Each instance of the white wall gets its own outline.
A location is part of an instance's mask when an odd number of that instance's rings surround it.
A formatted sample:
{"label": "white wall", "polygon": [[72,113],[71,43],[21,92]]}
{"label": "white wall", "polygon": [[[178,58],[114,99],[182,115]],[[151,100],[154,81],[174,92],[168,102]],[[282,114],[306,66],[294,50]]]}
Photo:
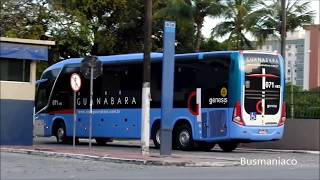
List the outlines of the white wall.
{"label": "white wall", "polygon": [[303,89],[305,90],[309,90],[309,77],[310,73],[309,75],[310,63],[310,31],[307,31],[306,29],[305,35],[304,58],[304,72],[303,85]]}

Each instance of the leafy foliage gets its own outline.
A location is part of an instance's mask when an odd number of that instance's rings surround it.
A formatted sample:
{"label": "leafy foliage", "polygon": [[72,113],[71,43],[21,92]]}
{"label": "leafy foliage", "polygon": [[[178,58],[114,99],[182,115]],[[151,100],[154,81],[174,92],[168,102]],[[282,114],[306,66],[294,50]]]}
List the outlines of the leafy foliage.
{"label": "leafy foliage", "polygon": [[248,37],[248,33],[253,33],[258,29],[257,24],[258,20],[262,15],[261,9],[258,8],[260,0],[231,0],[226,2],[226,10],[222,12],[222,16],[225,17],[225,21],[218,24],[213,30],[213,35],[222,37],[228,35],[228,45],[229,43],[228,49],[253,49],[252,45]]}
{"label": "leafy foliage", "polygon": [[[317,90],[311,91],[304,91],[298,86],[293,85],[293,91],[291,91],[291,84],[287,84],[286,86],[286,90],[285,97],[286,105],[287,117],[292,117],[291,110],[292,105],[294,109],[294,118],[315,118],[320,119],[320,91],[315,91]],[[293,101],[291,101],[291,95],[293,95]]]}
{"label": "leafy foliage", "polygon": [[[164,17],[168,17],[172,18],[177,21],[177,24],[185,28],[190,29],[188,35],[190,36],[192,32],[194,37],[194,48],[193,46],[194,51],[200,51],[201,42],[202,36],[201,31],[203,27],[204,19],[206,17],[218,17],[221,13],[225,7],[221,4],[219,0],[167,0],[164,1],[166,5],[158,11],[158,15]],[[194,29],[191,27],[194,26]]]}
{"label": "leafy foliage", "polygon": [[[50,40],[56,41],[56,46],[51,49],[49,65],[64,58],[83,56],[89,54],[100,55],[141,52],[143,48],[144,5],[142,1],[138,0],[64,0],[1,0],[0,25],[0,32],[2,36],[24,38]],[[254,47],[247,36],[251,34],[258,39],[258,44],[262,44],[267,37],[278,34],[281,10],[280,5],[280,0],[275,0],[267,4],[261,0],[232,0],[228,1],[218,0],[153,0],[153,28],[152,33],[153,51],[162,51],[163,35],[163,20],[173,20],[177,22],[176,37],[176,52],[179,53],[205,50],[203,51],[234,49],[251,49]],[[287,30],[292,30],[306,23],[312,22],[313,12],[308,10],[309,3],[302,0],[289,1],[287,8],[288,20]],[[214,28],[212,37],[205,40],[201,33],[205,17],[221,17],[226,19]],[[218,36],[229,36],[225,42],[219,43],[213,39]]]}
{"label": "leafy foliage", "polygon": [[221,43],[217,41],[213,38],[208,38],[210,39],[203,40],[202,44],[201,42],[201,48],[199,48],[203,51],[208,51],[206,52],[213,51],[222,51],[226,50],[228,46],[225,42]]}
{"label": "leafy foliage", "polygon": [[46,1],[40,0],[36,3],[32,1],[28,0],[12,0],[14,1],[6,0],[2,0],[1,4],[0,9],[1,7],[0,20],[1,20],[0,29],[1,36],[5,36],[21,38],[40,39],[44,36],[48,29],[49,24],[51,18],[50,13],[46,7],[45,8]]}
{"label": "leafy foliage", "polygon": [[[262,45],[268,37],[273,36],[279,37],[280,33],[281,13],[281,0],[275,0],[271,3],[266,3],[266,1],[260,0],[231,0],[226,2],[227,9],[221,13],[224,18],[225,16],[225,20],[217,25],[213,30],[213,35],[222,37],[224,36],[228,36],[228,49],[252,49],[253,46],[248,37],[249,34],[256,38],[258,45]],[[287,31],[292,31],[298,27],[300,27],[307,23],[311,23],[313,18],[313,12],[308,10],[310,4],[308,1],[298,0],[289,1],[286,8],[287,18]]]}
{"label": "leafy foliage", "polygon": [[[282,14],[281,5],[281,0],[273,0],[271,4],[266,4],[264,0],[261,3],[263,7],[262,11],[264,15],[262,16],[258,22],[260,26],[260,30],[258,29],[254,34],[258,39],[260,46],[268,36],[272,36],[279,37],[281,28],[281,12]],[[296,0],[292,1],[288,1],[286,8],[287,22],[286,31],[292,31],[299,27],[302,27],[303,25],[312,23],[313,19],[314,12],[309,10],[310,6],[310,2],[301,0]]]}

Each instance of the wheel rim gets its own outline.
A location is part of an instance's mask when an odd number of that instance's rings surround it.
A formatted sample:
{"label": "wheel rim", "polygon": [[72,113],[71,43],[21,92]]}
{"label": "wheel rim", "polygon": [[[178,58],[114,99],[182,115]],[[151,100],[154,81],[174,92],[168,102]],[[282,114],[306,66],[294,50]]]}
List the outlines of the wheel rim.
{"label": "wheel rim", "polygon": [[58,142],[62,142],[64,137],[65,133],[63,128],[59,128],[57,131],[57,136]]}
{"label": "wheel rim", "polygon": [[179,135],[179,141],[182,146],[187,146],[190,141],[191,135],[190,137],[190,133],[186,130],[183,130]]}
{"label": "wheel rim", "polygon": [[159,145],[160,143],[160,130],[158,129],[156,133],[156,141]]}

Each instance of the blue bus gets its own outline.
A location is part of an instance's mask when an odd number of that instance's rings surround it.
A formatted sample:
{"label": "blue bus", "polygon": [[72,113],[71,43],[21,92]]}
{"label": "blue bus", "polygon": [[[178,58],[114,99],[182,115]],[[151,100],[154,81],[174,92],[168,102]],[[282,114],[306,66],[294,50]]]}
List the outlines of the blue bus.
{"label": "blue bus", "polygon": [[[182,54],[175,54],[173,116],[171,121],[173,136],[173,148],[184,150],[189,150],[195,148],[206,150],[212,149],[216,143],[222,150],[227,152],[236,149],[239,143],[247,142],[280,140],[283,134],[284,124],[286,118],[284,96],[285,85],[284,78],[284,63],[282,57],[276,53],[253,51],[223,51],[219,52],[206,52]],[[97,57],[103,63],[103,74],[94,81],[92,136],[98,144],[104,144],[114,138],[135,139],[140,139],[141,133],[141,96],[143,65],[143,53],[133,54],[102,56]],[[35,105],[35,130],[37,136],[56,136],[58,142],[63,143],[68,142],[73,135],[73,92],[70,85],[70,76],[74,73],[80,74],[80,65],[82,58],[71,58],[57,63],[47,68],[43,73],[41,79],[37,81],[37,87]],[[151,53],[151,82],[150,137],[157,148],[160,144],[161,98],[162,66],[163,53]],[[77,115],[76,138],[89,138],[89,80],[81,77],[82,87],[77,93],[76,103]]]}

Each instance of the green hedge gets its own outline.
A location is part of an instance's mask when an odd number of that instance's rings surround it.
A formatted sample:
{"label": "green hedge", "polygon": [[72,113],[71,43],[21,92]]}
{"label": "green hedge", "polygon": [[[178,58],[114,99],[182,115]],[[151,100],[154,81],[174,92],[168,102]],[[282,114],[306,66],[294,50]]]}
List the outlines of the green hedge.
{"label": "green hedge", "polygon": [[[317,91],[302,91],[299,87],[295,86],[294,85],[293,92],[293,100],[294,114],[294,118],[316,119],[320,119],[320,91],[316,90]],[[285,97],[286,105],[287,117],[291,119],[291,103],[292,105],[291,98],[291,86],[287,85]]]}

